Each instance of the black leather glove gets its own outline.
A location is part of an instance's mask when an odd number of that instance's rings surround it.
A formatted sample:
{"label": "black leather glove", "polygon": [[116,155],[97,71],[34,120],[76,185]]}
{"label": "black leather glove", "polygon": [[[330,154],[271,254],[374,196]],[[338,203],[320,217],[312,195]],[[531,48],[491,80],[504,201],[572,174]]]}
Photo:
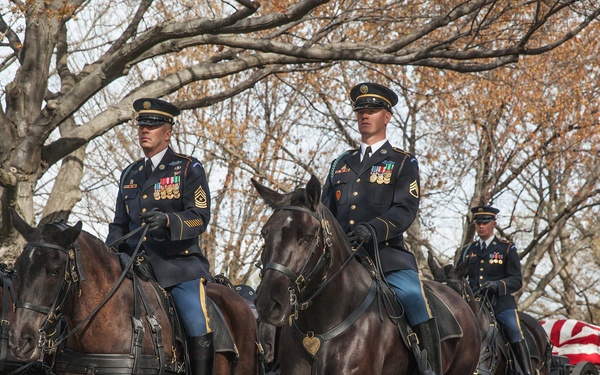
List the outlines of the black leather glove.
{"label": "black leather glove", "polygon": [[494,294],[497,294],[498,292],[498,283],[495,281],[486,281],[482,286],[482,288],[486,289],[490,292]]}
{"label": "black leather glove", "polygon": [[140,214],[139,218],[148,225],[148,231],[152,232],[153,231],[157,231],[166,228],[168,222],[168,218],[166,214],[162,212],[158,211],[153,211]]}
{"label": "black leather glove", "polygon": [[364,244],[371,242],[372,238],[372,235],[370,229],[364,224],[359,224],[355,229],[348,234],[349,239],[350,238],[355,237],[357,242],[360,243],[366,243]]}

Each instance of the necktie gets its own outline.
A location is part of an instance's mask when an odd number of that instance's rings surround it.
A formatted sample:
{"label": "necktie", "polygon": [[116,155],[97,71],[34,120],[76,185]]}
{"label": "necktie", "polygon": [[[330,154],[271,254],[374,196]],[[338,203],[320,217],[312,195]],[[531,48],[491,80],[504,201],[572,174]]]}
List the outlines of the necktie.
{"label": "necktie", "polygon": [[486,242],[482,241],[481,247],[481,251],[484,252],[486,251],[487,247],[487,246]]}
{"label": "necktie", "polygon": [[146,179],[148,179],[152,171],[152,163],[151,159],[147,159],[145,163],[145,166],[144,171]]}
{"label": "necktie", "polygon": [[368,160],[371,155],[371,146],[367,146],[364,153],[362,164],[365,164]]}

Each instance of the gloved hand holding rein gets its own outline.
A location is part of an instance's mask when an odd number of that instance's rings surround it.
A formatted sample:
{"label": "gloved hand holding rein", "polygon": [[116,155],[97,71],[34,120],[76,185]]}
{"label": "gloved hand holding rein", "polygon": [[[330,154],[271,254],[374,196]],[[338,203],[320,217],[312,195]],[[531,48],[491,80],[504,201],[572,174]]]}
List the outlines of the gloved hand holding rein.
{"label": "gloved hand holding rein", "polygon": [[168,217],[165,213],[158,211],[151,211],[140,214],[140,219],[142,219],[144,223],[148,224],[148,231],[152,232],[153,231],[157,231],[168,227],[169,221]]}

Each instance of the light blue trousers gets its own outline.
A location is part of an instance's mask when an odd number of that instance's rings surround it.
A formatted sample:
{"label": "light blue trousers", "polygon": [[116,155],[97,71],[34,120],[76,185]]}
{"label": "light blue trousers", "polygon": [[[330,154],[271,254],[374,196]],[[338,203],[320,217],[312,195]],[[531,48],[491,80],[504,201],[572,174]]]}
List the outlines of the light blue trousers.
{"label": "light blue trousers", "polygon": [[517,310],[513,309],[509,309],[503,311],[496,315],[497,320],[503,330],[506,337],[512,345],[524,339],[524,336],[520,324],[520,320],[518,317]]}
{"label": "light blue trousers", "polygon": [[413,270],[397,270],[385,274],[385,279],[392,288],[404,308],[408,323],[413,327],[432,318],[431,312],[427,304],[422,284],[417,273]]}
{"label": "light blue trousers", "polygon": [[172,297],[180,320],[188,337],[195,337],[205,335],[208,331],[206,313],[204,284],[200,282],[200,279],[193,280],[181,283],[173,287],[170,291]]}

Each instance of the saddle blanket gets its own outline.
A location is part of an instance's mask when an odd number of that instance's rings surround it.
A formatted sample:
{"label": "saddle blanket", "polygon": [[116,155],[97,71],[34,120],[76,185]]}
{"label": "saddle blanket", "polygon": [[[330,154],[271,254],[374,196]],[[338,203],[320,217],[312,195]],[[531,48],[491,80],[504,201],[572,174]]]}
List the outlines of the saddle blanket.
{"label": "saddle blanket", "polygon": [[552,353],[554,355],[566,356],[569,360],[570,364],[575,364],[585,361],[600,365],[600,327],[580,321],[572,319],[560,319],[556,320],[546,320],[541,323],[554,347]]}

